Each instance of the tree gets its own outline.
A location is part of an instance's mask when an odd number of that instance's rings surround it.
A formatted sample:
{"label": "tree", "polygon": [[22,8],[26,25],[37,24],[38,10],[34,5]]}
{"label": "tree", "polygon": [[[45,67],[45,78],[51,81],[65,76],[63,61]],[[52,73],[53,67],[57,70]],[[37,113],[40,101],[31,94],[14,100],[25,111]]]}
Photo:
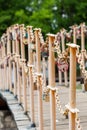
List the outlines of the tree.
{"label": "tree", "polygon": [[29,23],[29,16],[28,18],[29,12],[26,8],[28,4],[29,0],[24,1],[18,0],[17,1],[13,0],[9,1],[11,0],[5,0],[7,1],[3,0],[0,0],[0,36],[4,31],[5,33],[6,28],[12,25],[12,24],[19,23],[19,24],[24,23],[26,24]]}
{"label": "tree", "polygon": [[86,0],[49,0],[51,1],[45,0],[23,0],[25,1],[17,0],[18,1],[12,0],[0,0],[0,35],[5,31],[7,27],[12,25],[13,24],[18,23],[20,24],[24,23],[26,25],[32,25],[32,26],[41,28],[43,32],[43,34],[50,33],[48,32],[54,33],[58,32],[60,29],[64,27],[64,28],[68,29],[68,27],[74,24],[79,24],[82,22],[86,22],[87,24],[87,17],[86,19],[87,14],[86,7],[87,9],[87,4]]}
{"label": "tree", "polygon": [[86,10],[87,6],[87,2],[84,0],[58,0],[56,3],[57,9],[55,13],[57,15],[56,19],[58,27],[59,28],[63,28],[61,27],[67,28],[72,25],[75,24],[80,24],[82,22],[86,22],[87,24],[86,20],[87,22],[87,17],[86,19],[87,14]]}
{"label": "tree", "polygon": [[50,0],[50,2],[46,0],[42,1],[44,0],[35,0],[29,5],[31,5],[32,15],[30,17],[30,21],[31,25],[34,25],[32,26],[42,28],[43,33],[45,34],[49,32],[53,32],[52,24],[54,16],[53,9],[53,8],[55,4],[55,0]]}

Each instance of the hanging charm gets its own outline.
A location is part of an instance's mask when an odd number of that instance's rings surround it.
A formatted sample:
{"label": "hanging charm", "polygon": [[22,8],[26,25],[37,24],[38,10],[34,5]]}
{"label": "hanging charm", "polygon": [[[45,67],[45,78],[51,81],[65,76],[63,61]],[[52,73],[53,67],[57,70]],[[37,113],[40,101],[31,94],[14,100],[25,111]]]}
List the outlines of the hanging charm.
{"label": "hanging charm", "polygon": [[59,71],[64,72],[68,70],[68,62],[67,61],[62,59],[58,59],[57,64]]}

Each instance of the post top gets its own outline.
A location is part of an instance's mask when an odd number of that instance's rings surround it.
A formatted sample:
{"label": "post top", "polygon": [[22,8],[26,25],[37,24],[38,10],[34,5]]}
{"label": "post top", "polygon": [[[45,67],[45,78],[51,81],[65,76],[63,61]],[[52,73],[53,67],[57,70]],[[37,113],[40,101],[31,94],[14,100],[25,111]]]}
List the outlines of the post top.
{"label": "post top", "polygon": [[63,33],[67,31],[67,30],[63,28],[59,31],[62,33],[63,31]]}
{"label": "post top", "polygon": [[19,28],[24,28],[24,24],[20,24],[22,25],[19,25]]}
{"label": "post top", "polygon": [[26,26],[27,29],[29,29],[33,27],[34,26]]}
{"label": "post top", "polygon": [[33,29],[36,31],[40,31],[42,29],[38,28]]}
{"label": "post top", "polygon": [[54,39],[56,35],[49,33],[48,32],[47,36],[52,37],[54,37]]}
{"label": "post top", "polygon": [[18,27],[19,25],[18,24],[14,24],[13,27]]}
{"label": "post top", "polygon": [[85,22],[84,22],[79,25],[81,26],[85,26]]}
{"label": "post top", "polygon": [[73,24],[75,25],[68,27],[71,29],[77,28],[77,24]]}
{"label": "post top", "polygon": [[80,46],[76,44],[72,43],[68,43],[67,46],[74,48],[79,48]]}

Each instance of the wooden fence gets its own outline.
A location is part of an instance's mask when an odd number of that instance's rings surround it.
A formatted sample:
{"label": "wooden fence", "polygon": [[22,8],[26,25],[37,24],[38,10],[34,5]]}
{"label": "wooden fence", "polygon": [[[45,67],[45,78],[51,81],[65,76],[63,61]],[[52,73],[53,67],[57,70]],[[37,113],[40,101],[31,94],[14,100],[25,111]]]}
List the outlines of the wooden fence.
{"label": "wooden fence", "polygon": [[[85,46],[85,40],[87,36],[87,28],[84,22],[82,24],[78,26],[76,25],[70,27],[70,31],[68,33],[65,29],[61,29],[57,34],[47,34],[46,40],[43,39],[43,36],[41,32],[41,29],[38,28],[32,29],[32,26],[29,26],[25,27],[24,24],[20,25],[17,24],[7,28],[6,32],[2,35],[0,43],[0,89],[3,90],[12,92],[17,99],[19,104],[22,104],[25,114],[26,114],[28,110],[27,103],[27,87],[31,88],[30,89],[30,105],[29,103],[30,109],[30,116],[32,124],[36,123],[35,122],[35,116],[34,111],[35,113],[34,100],[34,90],[37,89],[38,93],[38,114],[39,126],[39,130],[43,130],[44,129],[43,124],[43,109],[42,100],[48,101],[50,96],[50,110],[51,130],[56,130],[56,108],[58,104],[60,107],[60,112],[64,113],[64,111],[62,111],[61,106],[58,102],[57,97],[57,91],[58,87],[56,87],[55,82],[55,65],[59,66],[58,67],[59,79],[59,85],[63,84],[62,83],[62,74],[64,74],[65,84],[66,87],[68,84],[68,69],[70,70],[69,97],[69,103],[66,107],[66,111],[70,112],[69,113],[69,130],[75,130],[76,120],[76,116],[79,111],[76,107],[76,62],[81,65],[80,66],[81,71],[84,79],[86,82],[87,77],[87,73],[85,67],[85,62],[87,58],[87,56]],[[78,128],[78,130],[82,129],[79,123]],[[47,82],[47,74],[48,76],[48,85]],[[23,94],[22,100],[21,98],[21,94]],[[46,72],[46,68],[47,70],[48,74]],[[84,82],[83,84],[83,89],[84,87]],[[81,46],[80,50],[79,46]]]}

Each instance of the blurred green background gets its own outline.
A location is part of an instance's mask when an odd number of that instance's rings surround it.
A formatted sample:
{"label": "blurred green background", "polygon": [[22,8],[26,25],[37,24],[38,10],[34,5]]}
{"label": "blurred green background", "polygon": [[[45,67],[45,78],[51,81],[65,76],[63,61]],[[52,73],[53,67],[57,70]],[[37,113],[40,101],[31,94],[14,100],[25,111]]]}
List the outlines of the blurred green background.
{"label": "blurred green background", "polygon": [[87,0],[0,0],[0,37],[2,33],[5,32],[6,28],[12,25],[12,24],[16,24],[16,23],[20,24],[24,23],[26,25],[31,25],[35,27],[40,27],[42,30],[43,34],[45,34],[49,32],[54,33],[58,32],[59,29],[63,27],[67,29],[69,29],[69,26],[75,24],[79,24],[82,22],[87,22]]}

